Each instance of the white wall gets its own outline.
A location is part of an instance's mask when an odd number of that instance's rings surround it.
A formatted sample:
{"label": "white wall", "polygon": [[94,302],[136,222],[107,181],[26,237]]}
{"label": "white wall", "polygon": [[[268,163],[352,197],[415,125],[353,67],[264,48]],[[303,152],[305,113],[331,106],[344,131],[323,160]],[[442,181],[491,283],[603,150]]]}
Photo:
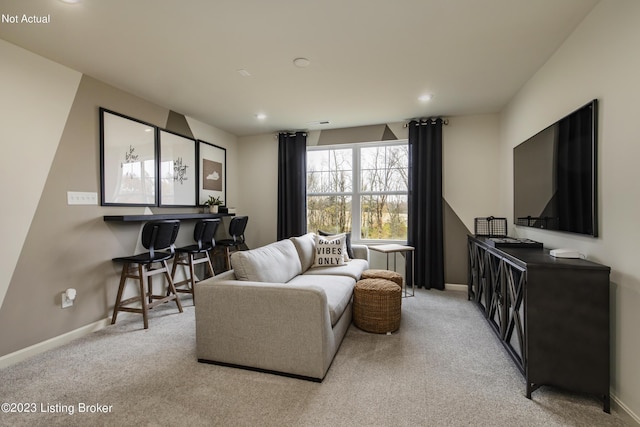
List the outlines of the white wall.
{"label": "white wall", "polygon": [[637,268],[640,237],[640,149],[638,125],[640,86],[640,56],[637,51],[640,43],[640,3],[636,0],[603,0],[549,60],[522,89],[503,112],[501,120],[501,161],[502,208],[513,217],[512,148],[540,130],[594,98],[599,98],[599,179],[599,238],[592,238],[563,233],[517,227],[513,234],[542,241],[547,248],[569,247],[580,250],[591,260],[611,266],[611,346],[612,378],[611,383],[614,399],[640,420],[640,341],[640,272]]}
{"label": "white wall", "polygon": [[506,211],[502,210],[499,203],[499,189],[496,184],[499,180],[499,115],[476,115],[474,116],[459,116],[450,118],[448,125],[443,128],[443,197],[470,231],[474,231],[474,217],[506,216]]}
{"label": "white wall", "polygon": [[238,215],[249,215],[249,220],[245,234],[247,245],[252,249],[276,241],[277,237],[277,186],[278,142],[275,133],[269,133],[255,136],[238,138],[238,146],[239,160],[238,164],[240,193],[237,211]]}
{"label": "white wall", "polygon": [[[70,109],[81,77],[80,73],[32,54],[0,39],[0,55],[2,62],[0,69],[0,85],[2,92],[0,99],[0,115],[2,122],[0,133],[4,160],[0,169],[0,198],[3,202],[2,252],[0,258],[0,302],[1,306],[22,247],[38,203]],[[23,111],[29,114],[18,114]]]}

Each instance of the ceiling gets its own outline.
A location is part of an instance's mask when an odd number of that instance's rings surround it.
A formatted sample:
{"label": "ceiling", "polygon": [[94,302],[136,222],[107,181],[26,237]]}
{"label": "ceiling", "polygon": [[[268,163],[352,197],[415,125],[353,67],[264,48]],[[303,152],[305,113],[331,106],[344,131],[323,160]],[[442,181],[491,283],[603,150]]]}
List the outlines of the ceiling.
{"label": "ceiling", "polygon": [[[193,0],[86,0],[70,5],[58,0],[0,0],[1,15],[50,15],[50,24],[0,24],[0,38],[143,98],[241,137],[282,130],[308,130],[377,124],[435,115],[450,116],[499,112],[527,80],[531,78],[593,8],[598,0]],[[292,61],[300,56],[310,60],[308,68],[297,68]],[[429,103],[417,100],[422,94],[434,95]],[[246,70],[251,76],[243,77],[237,70]],[[260,113],[267,115],[262,121],[255,117]]]}

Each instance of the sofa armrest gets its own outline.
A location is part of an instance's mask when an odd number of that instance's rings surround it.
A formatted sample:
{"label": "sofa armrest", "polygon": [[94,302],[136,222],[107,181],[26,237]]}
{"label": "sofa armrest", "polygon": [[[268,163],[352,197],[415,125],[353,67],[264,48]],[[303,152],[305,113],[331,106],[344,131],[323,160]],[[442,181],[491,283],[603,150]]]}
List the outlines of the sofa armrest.
{"label": "sofa armrest", "polygon": [[330,365],[337,347],[332,330],[326,294],[321,288],[312,286],[294,286],[285,284],[229,280],[230,271],[197,283],[195,289],[197,303],[195,307],[197,356],[200,360],[286,373],[322,381]]}
{"label": "sofa armrest", "polygon": [[351,246],[354,254],[355,258],[364,260],[369,261],[369,247],[363,244],[354,244]]}

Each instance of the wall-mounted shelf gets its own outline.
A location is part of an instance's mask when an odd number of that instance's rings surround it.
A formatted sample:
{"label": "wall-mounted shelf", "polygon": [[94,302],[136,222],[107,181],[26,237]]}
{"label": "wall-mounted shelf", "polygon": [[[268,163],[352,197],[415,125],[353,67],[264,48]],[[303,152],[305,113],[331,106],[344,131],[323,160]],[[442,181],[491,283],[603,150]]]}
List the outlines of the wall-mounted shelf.
{"label": "wall-mounted shelf", "polygon": [[184,220],[201,219],[220,218],[228,216],[232,216],[235,214],[220,213],[216,214],[206,213],[168,213],[166,214],[155,214],[117,215],[105,215],[102,219],[106,222],[140,222],[154,220],[162,220],[173,219]]}

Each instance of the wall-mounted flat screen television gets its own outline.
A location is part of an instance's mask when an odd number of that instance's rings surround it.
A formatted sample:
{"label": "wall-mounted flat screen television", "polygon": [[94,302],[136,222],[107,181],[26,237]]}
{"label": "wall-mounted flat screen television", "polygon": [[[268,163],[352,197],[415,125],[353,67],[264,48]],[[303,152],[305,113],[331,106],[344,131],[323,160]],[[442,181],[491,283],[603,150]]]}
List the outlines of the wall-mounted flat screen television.
{"label": "wall-mounted flat screen television", "polygon": [[596,183],[597,161],[597,99],[587,104],[528,139],[513,149],[514,169],[514,221],[516,225],[584,234],[597,237],[597,192]]}

